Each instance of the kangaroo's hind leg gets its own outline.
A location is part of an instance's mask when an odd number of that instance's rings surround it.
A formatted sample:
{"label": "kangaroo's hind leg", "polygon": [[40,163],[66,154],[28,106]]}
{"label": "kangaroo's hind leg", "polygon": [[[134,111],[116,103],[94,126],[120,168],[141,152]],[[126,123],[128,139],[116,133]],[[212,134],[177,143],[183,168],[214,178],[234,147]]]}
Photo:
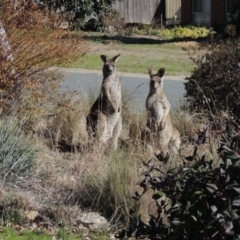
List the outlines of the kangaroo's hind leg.
{"label": "kangaroo's hind leg", "polygon": [[118,148],[117,147],[117,144],[118,138],[120,134],[122,127],[122,118],[120,115],[117,121],[115,126],[114,126],[112,138],[112,144],[114,149]]}
{"label": "kangaroo's hind leg", "polygon": [[105,115],[101,113],[99,113],[97,124],[96,138],[98,142],[99,145],[106,144],[106,143],[108,139],[107,123],[107,119]]}
{"label": "kangaroo's hind leg", "polygon": [[178,130],[174,128],[172,139],[172,148],[175,153],[177,153],[180,148],[181,142],[181,140],[180,135]]}

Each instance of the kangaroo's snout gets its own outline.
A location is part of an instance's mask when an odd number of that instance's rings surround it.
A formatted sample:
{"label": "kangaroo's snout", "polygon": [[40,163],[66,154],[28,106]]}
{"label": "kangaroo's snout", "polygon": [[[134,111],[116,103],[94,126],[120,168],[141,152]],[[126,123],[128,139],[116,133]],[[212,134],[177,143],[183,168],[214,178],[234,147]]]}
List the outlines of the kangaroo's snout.
{"label": "kangaroo's snout", "polygon": [[113,72],[115,68],[114,65],[110,64],[107,65],[107,70],[112,73]]}
{"label": "kangaroo's snout", "polygon": [[151,91],[155,92],[161,90],[162,87],[161,86],[162,82],[161,84],[161,81],[152,79],[150,83],[150,87]]}
{"label": "kangaroo's snout", "polygon": [[154,82],[154,88],[156,91],[159,87],[160,83],[158,82]]}
{"label": "kangaroo's snout", "polygon": [[110,75],[114,73],[115,73],[116,69],[115,71],[115,66],[113,64],[107,63],[109,64],[105,64],[103,68],[103,73],[105,77]]}

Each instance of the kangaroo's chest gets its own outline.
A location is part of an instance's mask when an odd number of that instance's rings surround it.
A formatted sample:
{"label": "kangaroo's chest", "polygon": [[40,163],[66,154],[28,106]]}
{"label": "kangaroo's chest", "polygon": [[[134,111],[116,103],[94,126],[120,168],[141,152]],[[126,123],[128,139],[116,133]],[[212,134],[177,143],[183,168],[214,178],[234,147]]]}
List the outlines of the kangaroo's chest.
{"label": "kangaroo's chest", "polygon": [[112,101],[116,103],[116,104],[120,104],[121,100],[121,86],[120,82],[116,82],[118,81],[114,82],[107,82],[103,83],[102,88],[102,92],[104,96],[104,97],[108,97],[110,96]]}
{"label": "kangaroo's chest", "polygon": [[[147,110],[151,110],[155,108],[160,108],[161,108],[161,112],[164,107],[164,103],[165,99],[163,97],[154,95],[152,96],[148,96],[146,103],[146,106]],[[156,109],[157,112],[158,109]]]}

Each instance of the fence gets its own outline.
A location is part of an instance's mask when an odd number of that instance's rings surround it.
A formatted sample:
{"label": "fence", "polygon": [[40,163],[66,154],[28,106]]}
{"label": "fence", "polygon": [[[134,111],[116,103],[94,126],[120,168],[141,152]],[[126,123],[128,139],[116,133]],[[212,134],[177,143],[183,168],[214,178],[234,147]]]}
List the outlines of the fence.
{"label": "fence", "polygon": [[160,21],[161,16],[164,12],[164,8],[163,4],[164,0],[124,0],[122,1],[117,1],[113,4],[113,8],[119,11],[120,15],[125,19],[125,22],[130,23],[139,23],[150,24],[154,18],[159,19]]}
{"label": "fence", "polygon": [[117,1],[113,4],[113,8],[120,12],[121,17],[125,19],[125,22],[130,23],[137,23],[150,24],[154,18],[160,22],[161,21],[161,17],[166,20],[166,23],[172,23],[173,16],[175,15],[177,16],[177,20],[180,21],[181,17],[181,0],[125,0],[121,1],[115,0]]}

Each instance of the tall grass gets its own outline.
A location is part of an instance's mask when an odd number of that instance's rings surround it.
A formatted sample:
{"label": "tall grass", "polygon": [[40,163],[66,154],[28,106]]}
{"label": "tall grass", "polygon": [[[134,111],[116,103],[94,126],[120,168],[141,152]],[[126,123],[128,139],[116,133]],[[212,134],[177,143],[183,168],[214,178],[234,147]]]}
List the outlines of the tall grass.
{"label": "tall grass", "polygon": [[[220,132],[216,132],[211,128],[211,124],[207,118],[204,113],[190,113],[190,109],[189,109],[187,104],[183,103],[179,108],[174,109],[171,113],[171,118],[174,126],[178,129],[181,136],[182,144],[181,143],[180,153],[182,157],[178,156],[176,161],[184,161],[185,157],[193,153],[196,143],[191,143],[191,139],[197,139],[199,131],[203,131],[207,126],[209,134],[207,138],[206,143],[198,146],[199,149],[198,152],[200,156],[204,154],[207,157],[213,159],[216,166],[219,162],[219,157],[217,151],[220,139]],[[216,122],[220,121],[219,117],[216,116]],[[221,122],[220,126],[223,123]]]}
{"label": "tall grass", "polygon": [[88,169],[88,173],[85,179],[83,179],[83,183],[79,191],[82,204],[89,207],[94,210],[102,213],[106,217],[116,223],[119,220],[127,219],[127,217],[132,206],[131,195],[135,184],[137,179],[138,167],[137,168],[138,163],[132,156],[125,152],[118,150],[119,151],[109,153],[109,156],[106,156],[101,159],[96,159],[101,163],[95,171]]}

